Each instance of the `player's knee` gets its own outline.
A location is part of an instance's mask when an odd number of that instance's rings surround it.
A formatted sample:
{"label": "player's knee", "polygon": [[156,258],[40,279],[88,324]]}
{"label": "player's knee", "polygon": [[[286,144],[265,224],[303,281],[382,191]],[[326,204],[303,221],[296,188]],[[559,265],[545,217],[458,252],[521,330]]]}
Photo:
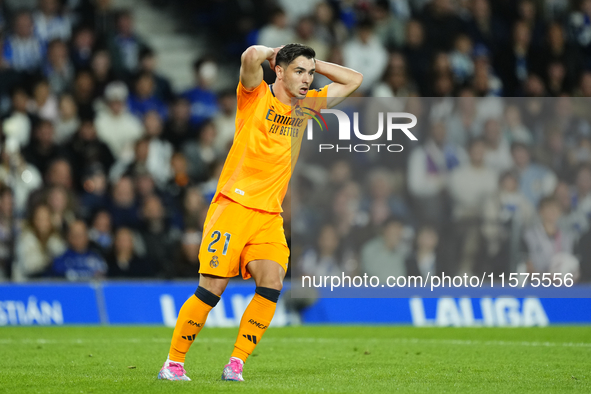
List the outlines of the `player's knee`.
{"label": "player's knee", "polygon": [[256,282],[257,286],[257,287],[261,287],[273,289],[279,291],[281,291],[283,287],[283,283],[281,279],[281,278],[269,275]]}
{"label": "player's knee", "polygon": [[202,274],[200,278],[199,285],[201,287],[218,296],[221,296],[225,289],[229,280],[228,278],[216,277],[211,276]]}

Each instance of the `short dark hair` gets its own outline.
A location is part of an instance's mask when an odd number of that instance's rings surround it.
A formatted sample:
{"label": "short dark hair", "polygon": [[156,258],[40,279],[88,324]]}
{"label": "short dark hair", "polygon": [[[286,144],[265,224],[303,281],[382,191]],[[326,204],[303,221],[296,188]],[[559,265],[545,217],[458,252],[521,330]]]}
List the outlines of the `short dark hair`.
{"label": "short dark hair", "polygon": [[279,50],[276,56],[276,64],[281,66],[285,68],[295,60],[298,56],[303,56],[309,59],[314,59],[316,55],[314,49],[305,45],[296,43],[291,43],[293,44],[288,44]]}

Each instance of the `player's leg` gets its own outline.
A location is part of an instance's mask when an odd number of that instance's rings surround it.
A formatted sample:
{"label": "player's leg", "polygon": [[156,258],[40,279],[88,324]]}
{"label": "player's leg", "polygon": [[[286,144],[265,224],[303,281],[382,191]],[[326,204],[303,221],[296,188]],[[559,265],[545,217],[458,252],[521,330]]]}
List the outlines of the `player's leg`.
{"label": "player's leg", "polygon": [[249,218],[244,216],[245,209],[227,200],[220,199],[211,204],[205,223],[204,235],[199,254],[200,266],[200,282],[195,294],[188,299],[181,308],[174,331],[168,358],[158,377],[173,380],[187,380],[184,369],[185,356],[204,324],[211,309],[217,304],[231,277],[239,274],[240,254],[246,242],[240,235],[243,230],[235,225],[249,222]]}
{"label": "player's leg", "polygon": [[[261,339],[268,327],[274,315],[287,268],[289,250],[286,244],[280,243],[271,243],[273,244],[250,245],[245,248],[245,261],[250,261],[243,268],[243,274],[245,278],[252,276],[255,280],[256,286],[255,295],[247,307],[242,317],[236,342],[229,363],[225,366],[222,376],[223,380],[243,381],[242,372],[244,363]],[[256,256],[266,255],[274,258],[274,260],[248,258],[248,256]]]}
{"label": "player's leg", "polygon": [[200,274],[199,286],[196,291],[183,305],[179,313],[172,338],[168,357],[158,376],[159,379],[176,380],[190,380],[186,375],[184,368],[185,357],[195,339],[203,327],[210,311],[218,302],[227,285],[229,278]]}
{"label": "player's leg", "polygon": [[269,325],[274,315],[285,275],[285,271],[283,267],[275,261],[269,260],[255,260],[248,263],[248,269],[256,284],[255,295],[247,307],[242,317],[237,339],[232,356],[241,360],[244,362],[258,344]]}

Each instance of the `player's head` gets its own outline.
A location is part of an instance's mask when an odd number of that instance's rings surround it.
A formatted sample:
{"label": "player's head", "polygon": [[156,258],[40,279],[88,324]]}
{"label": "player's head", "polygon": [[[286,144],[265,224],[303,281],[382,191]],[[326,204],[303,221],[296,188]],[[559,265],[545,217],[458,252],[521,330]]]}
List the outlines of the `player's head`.
{"label": "player's head", "polygon": [[305,98],[307,93],[314,78],[315,66],[315,51],[310,47],[300,44],[287,44],[277,52],[275,71],[277,75],[277,81],[283,84],[285,88],[290,95],[299,99]]}

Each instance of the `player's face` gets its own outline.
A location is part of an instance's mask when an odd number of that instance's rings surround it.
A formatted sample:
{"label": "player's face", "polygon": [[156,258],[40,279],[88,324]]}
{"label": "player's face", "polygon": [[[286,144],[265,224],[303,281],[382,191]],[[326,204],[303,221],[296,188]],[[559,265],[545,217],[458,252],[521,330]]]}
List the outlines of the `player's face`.
{"label": "player's face", "polygon": [[286,88],[290,94],[298,99],[302,99],[306,97],[307,93],[314,78],[315,67],[315,63],[314,59],[309,59],[303,56],[299,56],[284,70],[282,78]]}

